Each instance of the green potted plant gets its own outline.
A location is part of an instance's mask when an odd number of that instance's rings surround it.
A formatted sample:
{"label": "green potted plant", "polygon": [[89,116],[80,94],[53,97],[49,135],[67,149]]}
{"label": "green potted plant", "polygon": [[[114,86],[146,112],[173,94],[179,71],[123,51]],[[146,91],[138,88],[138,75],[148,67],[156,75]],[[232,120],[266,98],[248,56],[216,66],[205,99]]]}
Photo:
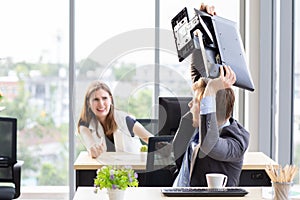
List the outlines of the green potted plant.
{"label": "green potted plant", "polygon": [[148,146],[146,145],[142,145],[140,149],[140,152],[147,152],[148,150]]}
{"label": "green potted plant", "polygon": [[146,161],[147,157],[148,150],[148,146],[146,145],[142,145],[140,148],[141,161],[144,162]]}
{"label": "green potted plant", "polygon": [[133,169],[126,167],[117,168],[112,166],[103,166],[102,168],[97,170],[97,175],[95,179],[94,180],[94,184],[96,188],[96,190],[106,188],[109,196],[110,200],[120,200],[124,198],[124,193],[127,187],[138,187],[138,183],[139,183],[137,179],[138,175],[137,174]]}

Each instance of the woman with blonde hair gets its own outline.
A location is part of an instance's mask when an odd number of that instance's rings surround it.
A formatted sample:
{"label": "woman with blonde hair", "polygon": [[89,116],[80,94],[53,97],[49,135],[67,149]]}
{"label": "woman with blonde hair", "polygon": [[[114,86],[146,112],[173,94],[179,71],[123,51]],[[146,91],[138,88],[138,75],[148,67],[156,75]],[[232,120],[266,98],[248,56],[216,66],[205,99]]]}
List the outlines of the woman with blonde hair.
{"label": "woman with blonde hair", "polygon": [[136,153],[140,151],[141,143],[140,139],[147,143],[148,143],[148,138],[154,136],[149,132],[133,117],[122,111],[115,108],[112,94],[110,88],[104,83],[98,80],[92,82],[87,89],[84,99],[84,103],[77,126],[79,134],[85,146],[91,157],[96,158],[104,152],[107,151],[112,151]]}

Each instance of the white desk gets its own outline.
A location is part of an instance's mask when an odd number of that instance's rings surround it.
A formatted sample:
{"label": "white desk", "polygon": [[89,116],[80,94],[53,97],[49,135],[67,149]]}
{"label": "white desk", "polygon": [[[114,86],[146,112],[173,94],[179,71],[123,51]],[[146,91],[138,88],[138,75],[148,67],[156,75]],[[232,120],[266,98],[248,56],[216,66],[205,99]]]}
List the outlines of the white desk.
{"label": "white desk", "polygon": [[243,166],[242,169],[245,170],[258,170],[265,169],[266,165],[270,165],[278,166],[278,163],[277,163],[269,157],[263,153],[261,152],[246,152],[244,156]]}
{"label": "white desk", "polygon": [[146,157],[144,156],[148,156],[145,153],[133,154],[125,152],[105,152],[96,159],[94,159],[89,156],[87,151],[81,151],[79,155],[74,164],[74,169],[77,170],[87,170],[96,169],[96,170],[106,165],[130,166],[135,170],[146,170]]}
{"label": "white desk", "polygon": [[[100,168],[105,165],[122,165],[131,166],[135,170],[139,172],[145,172],[146,168],[146,157],[142,158],[140,154],[131,154],[123,152],[106,152],[104,153],[96,159],[92,159],[88,154],[87,151],[82,151],[79,155],[74,164],[74,169],[76,172],[76,187],[81,186],[93,186],[93,179],[96,175],[96,170]],[[244,157],[244,161],[240,181],[241,186],[270,186],[270,181],[266,174],[264,170],[266,165],[272,164],[273,165],[278,165],[276,162],[261,152],[246,152]]]}
{"label": "white desk", "polygon": [[[124,166],[130,166],[137,172],[145,172],[146,168],[147,153],[132,154],[125,152],[105,152],[96,159],[91,158],[87,151],[82,151],[79,155],[74,164],[74,167],[76,175],[76,188],[79,186],[93,186],[93,181],[96,176],[96,171],[103,166],[107,165]],[[138,177],[141,179],[142,175]]]}
{"label": "white desk", "polygon": [[[249,192],[246,196],[242,197],[207,197],[168,197],[164,196],[161,192],[161,188],[159,187],[139,187],[135,188],[129,188],[125,191],[125,195],[124,200],[142,199],[143,200],[188,200],[197,199],[222,200],[234,200],[238,199],[253,200],[258,200],[263,199],[262,196],[262,188],[260,187],[243,187]],[[102,190],[97,193],[94,192],[94,187],[78,187],[78,188],[73,199],[74,200],[84,200],[88,199],[89,200],[109,200],[106,190]]]}
{"label": "white desk", "polygon": [[[125,165],[130,166],[136,170],[146,170],[146,159],[142,158],[140,154],[132,154],[124,152],[106,152],[104,153],[96,159],[93,159],[89,156],[87,151],[82,151],[79,155],[74,164],[74,170],[85,170],[98,169],[105,165]],[[252,170],[263,169],[264,171],[265,166],[270,164],[274,165],[278,165],[276,162],[261,152],[246,152],[244,157],[244,161],[242,169],[245,170]]]}

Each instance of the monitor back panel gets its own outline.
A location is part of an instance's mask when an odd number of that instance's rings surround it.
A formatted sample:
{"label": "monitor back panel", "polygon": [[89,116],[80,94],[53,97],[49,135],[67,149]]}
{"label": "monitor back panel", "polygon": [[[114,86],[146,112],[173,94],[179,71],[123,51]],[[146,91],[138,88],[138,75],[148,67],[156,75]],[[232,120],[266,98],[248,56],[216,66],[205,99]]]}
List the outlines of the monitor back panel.
{"label": "monitor back panel", "polygon": [[246,63],[243,43],[238,29],[236,23],[227,19],[216,16],[214,16],[212,21],[214,25],[215,34],[217,39],[217,41],[219,48],[222,64],[230,66],[236,74],[237,79],[235,85],[241,88],[249,90],[254,92],[254,85],[248,68]]}

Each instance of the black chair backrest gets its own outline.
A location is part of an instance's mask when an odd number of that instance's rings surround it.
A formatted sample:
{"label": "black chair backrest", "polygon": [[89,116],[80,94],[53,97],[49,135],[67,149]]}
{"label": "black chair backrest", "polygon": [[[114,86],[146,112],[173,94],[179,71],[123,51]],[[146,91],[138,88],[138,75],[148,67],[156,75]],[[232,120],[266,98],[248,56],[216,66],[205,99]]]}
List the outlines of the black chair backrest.
{"label": "black chair backrest", "polygon": [[15,118],[4,117],[0,117],[0,181],[13,181],[14,176],[13,175],[13,168],[14,164],[17,162],[16,149],[17,141],[16,137],[17,131],[17,119]]}
{"label": "black chair backrest", "polygon": [[136,119],[137,121],[141,123],[144,127],[145,128],[154,135],[158,134],[157,133],[158,125],[158,119],[143,119],[139,118],[141,119]]}

